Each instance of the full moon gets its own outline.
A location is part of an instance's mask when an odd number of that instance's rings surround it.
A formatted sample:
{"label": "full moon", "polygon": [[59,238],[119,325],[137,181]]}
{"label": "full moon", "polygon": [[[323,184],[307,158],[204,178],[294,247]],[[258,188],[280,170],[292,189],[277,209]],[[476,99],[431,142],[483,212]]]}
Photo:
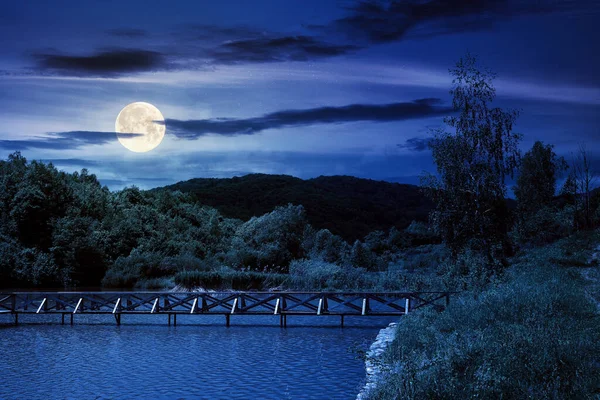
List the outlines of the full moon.
{"label": "full moon", "polygon": [[[143,102],[134,102],[124,107],[118,115],[115,124],[115,129],[119,142],[127,149],[134,152],[147,152],[157,147],[161,142],[165,134],[166,127],[164,123],[164,117],[156,107],[151,104]],[[133,134],[131,135],[121,135],[123,134]]]}

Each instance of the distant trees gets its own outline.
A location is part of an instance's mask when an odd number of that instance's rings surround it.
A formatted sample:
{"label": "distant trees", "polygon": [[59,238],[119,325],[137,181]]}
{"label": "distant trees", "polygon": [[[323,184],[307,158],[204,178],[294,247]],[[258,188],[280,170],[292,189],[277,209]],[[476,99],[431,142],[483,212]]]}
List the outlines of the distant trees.
{"label": "distant trees", "polygon": [[576,210],[581,210],[581,223],[576,219],[576,223],[577,227],[582,227],[587,230],[592,227],[594,223],[594,211],[592,205],[592,190],[596,187],[597,175],[591,165],[590,156],[585,145],[581,142],[577,154],[573,156],[572,165],[573,172],[572,180],[576,189],[576,197],[578,201],[576,203]]}
{"label": "distant trees", "polygon": [[543,244],[557,239],[571,232],[571,224],[557,206],[555,199],[556,187],[556,182],[559,175],[568,168],[566,161],[554,153],[552,145],[544,145],[541,141],[536,141],[531,149],[523,155],[516,184],[513,188],[517,202],[516,239],[522,243]]}
{"label": "distant trees", "polygon": [[559,157],[554,153],[552,145],[544,145],[541,141],[536,141],[531,150],[525,153],[522,159],[516,184],[513,190],[517,201],[520,214],[531,215],[541,208],[550,205],[555,195],[557,178],[559,174],[567,169],[567,164],[563,157]]}
{"label": "distant trees", "polygon": [[429,174],[422,177],[422,184],[436,203],[436,208],[431,216],[434,224],[455,257],[468,247],[484,254],[490,266],[497,265],[496,261],[512,251],[508,237],[510,223],[505,199],[506,191],[505,176],[513,174],[519,163],[520,157],[518,146],[521,135],[513,132],[513,125],[518,115],[518,111],[505,111],[499,108],[492,108],[491,103],[496,95],[492,82],[496,75],[479,67],[475,58],[469,54],[457,63],[455,68],[450,71],[453,78],[453,105],[457,115],[445,118],[445,123],[452,129],[448,131],[442,129],[435,131],[430,146],[439,177]]}

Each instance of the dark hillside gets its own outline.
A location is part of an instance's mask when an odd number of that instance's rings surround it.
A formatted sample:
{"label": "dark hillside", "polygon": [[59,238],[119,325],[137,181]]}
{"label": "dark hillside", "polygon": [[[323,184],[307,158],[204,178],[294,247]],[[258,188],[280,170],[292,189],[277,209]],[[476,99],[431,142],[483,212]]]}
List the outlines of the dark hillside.
{"label": "dark hillside", "polygon": [[193,193],[201,203],[217,208],[224,216],[246,220],[270,212],[276,207],[290,203],[304,206],[309,222],[317,229],[325,228],[349,241],[361,239],[370,232],[377,230],[387,230],[393,226],[402,229],[408,226],[412,220],[426,221],[428,213],[432,207],[432,203],[422,194],[417,186],[364,179],[347,176],[322,176],[317,178],[306,180],[284,175],[249,174],[245,176],[226,179],[201,178],[189,180],[165,187],[165,189]]}

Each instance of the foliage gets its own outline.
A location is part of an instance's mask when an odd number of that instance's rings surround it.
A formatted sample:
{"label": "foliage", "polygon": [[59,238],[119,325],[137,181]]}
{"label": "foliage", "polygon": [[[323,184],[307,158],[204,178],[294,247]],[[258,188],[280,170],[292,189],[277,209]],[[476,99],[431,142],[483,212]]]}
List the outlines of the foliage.
{"label": "foliage", "polygon": [[222,289],[245,290],[265,290],[282,285],[289,277],[284,274],[278,274],[250,271],[240,271],[224,269],[219,271],[180,271],[173,277],[176,284],[186,288]]}
{"label": "foliage", "polygon": [[426,221],[433,204],[416,186],[363,179],[347,176],[324,176],[307,180],[281,175],[251,174],[227,179],[193,179],[166,187],[166,189],[192,194],[200,203],[216,208],[222,215],[246,221],[253,217],[263,215],[270,212],[277,207],[289,204],[300,204],[304,206],[307,220],[316,230],[325,229],[351,243],[376,230],[387,231],[393,226],[400,230],[404,229],[413,220]]}
{"label": "foliage", "polygon": [[[512,174],[518,164],[520,154],[518,148],[519,134],[513,133],[512,129],[518,113],[489,107],[495,96],[495,89],[492,84],[495,74],[480,70],[474,57],[468,55],[457,63],[456,68],[450,72],[454,76],[452,92],[454,108],[459,115],[444,119],[452,131],[438,130],[430,144],[434,161],[437,166],[439,177],[430,174],[423,177],[423,184],[436,203],[436,209],[432,216],[432,221],[455,257],[467,247],[473,247],[486,254],[487,263],[491,266],[495,265],[494,258],[511,252],[508,240],[509,220],[505,199],[506,193],[505,176]],[[496,242],[501,244],[502,253],[498,254],[491,249],[497,249]]]}
{"label": "foliage", "polygon": [[532,213],[541,208],[550,205],[556,192],[556,180],[558,174],[567,169],[567,165],[565,160],[554,153],[552,145],[544,145],[541,141],[536,141],[531,149],[522,158],[516,185],[514,191],[518,204],[520,215],[522,217],[530,217]]}
{"label": "foliage", "polygon": [[[396,336],[386,355],[386,363],[389,373],[384,383],[369,395],[374,399],[422,399],[487,398],[535,398],[554,399],[593,398],[592,394],[600,388],[600,370],[597,360],[600,344],[596,339],[600,334],[600,327],[594,304],[589,301],[576,273],[552,262],[553,257],[573,248],[572,238],[552,246],[533,251],[522,257],[502,282],[490,286],[482,292],[466,292],[452,302],[445,312],[439,313],[432,309],[410,314],[399,324]],[[581,237],[574,242],[581,246]]]}
{"label": "foliage", "polygon": [[252,218],[238,227],[232,239],[231,249],[228,260],[232,266],[247,267],[254,270],[279,267],[287,267],[292,260],[301,256],[302,252],[301,244],[306,224],[305,212],[302,206],[295,206],[291,205],[284,207],[279,207],[264,216]]}
{"label": "foliage", "polygon": [[573,232],[573,219],[572,215],[574,211],[572,206],[566,206],[560,209],[550,206],[540,207],[537,211],[531,211],[530,215],[521,219],[514,230],[514,237],[515,241],[536,246],[550,243],[556,240],[567,236]]}

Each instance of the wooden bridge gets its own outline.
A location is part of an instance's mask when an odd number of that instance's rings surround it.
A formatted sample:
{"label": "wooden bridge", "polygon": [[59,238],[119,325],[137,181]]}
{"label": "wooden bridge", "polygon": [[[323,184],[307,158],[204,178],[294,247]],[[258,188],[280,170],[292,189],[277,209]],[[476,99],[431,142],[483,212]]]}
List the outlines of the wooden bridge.
{"label": "wooden bridge", "polygon": [[177,324],[177,315],[225,315],[227,327],[233,315],[272,315],[279,316],[281,327],[287,327],[287,316],[310,316],[331,315],[340,316],[342,328],[345,316],[400,316],[427,306],[442,310],[448,305],[452,292],[382,292],[378,293],[366,292],[207,292],[203,293],[181,292],[14,292],[0,294],[0,314],[11,314],[17,326],[20,314],[45,315],[61,315],[61,323],[65,324],[65,317],[69,316],[71,325],[74,321],[74,317],[79,314],[102,314],[113,315],[117,324],[120,325],[122,316],[130,314],[168,315],[168,325]]}

